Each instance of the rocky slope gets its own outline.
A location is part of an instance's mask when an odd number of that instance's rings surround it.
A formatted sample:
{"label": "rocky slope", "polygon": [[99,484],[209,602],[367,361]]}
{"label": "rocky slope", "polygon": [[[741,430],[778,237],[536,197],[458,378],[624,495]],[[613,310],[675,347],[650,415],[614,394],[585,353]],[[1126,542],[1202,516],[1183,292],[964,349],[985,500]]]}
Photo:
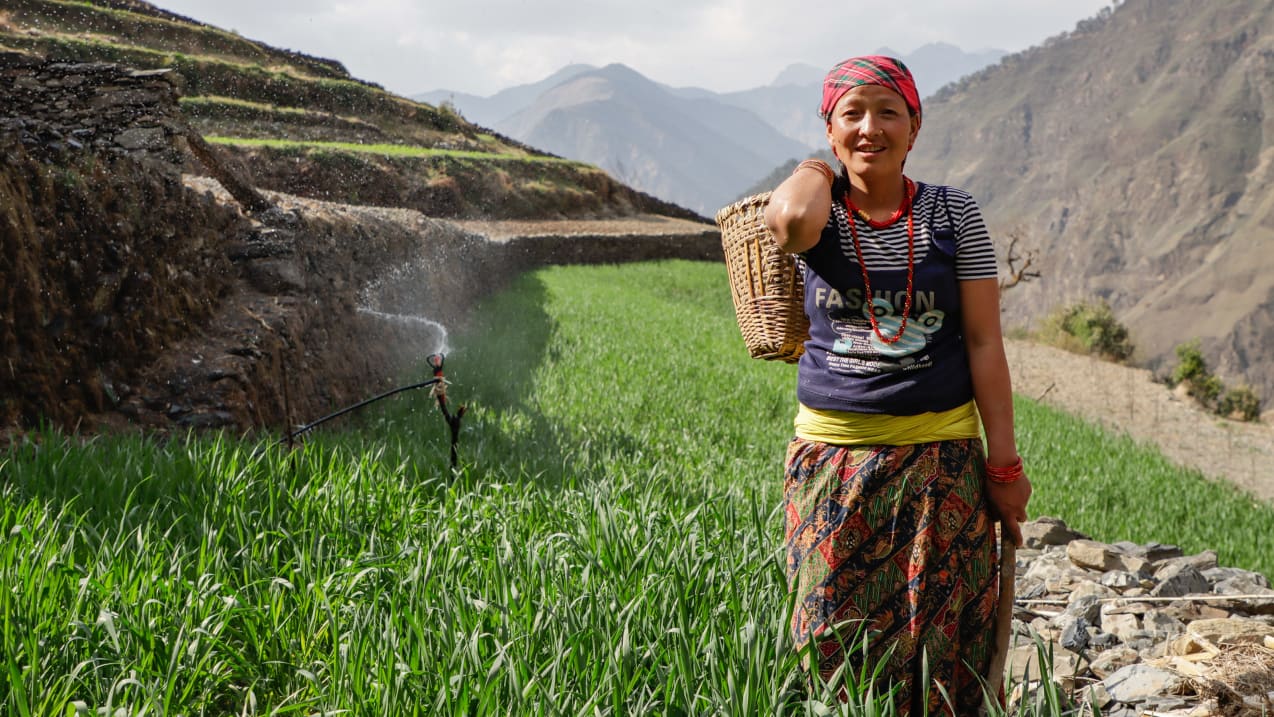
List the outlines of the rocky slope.
{"label": "rocky slope", "polygon": [[1005,58],[997,65],[944,89],[926,102],[926,121],[907,169],[916,177],[963,186],[980,199],[997,234],[1021,227],[1044,278],[1015,290],[1006,315],[1013,323],[1036,319],[1062,304],[1096,298],[1107,299],[1134,335],[1140,361],[1155,369],[1171,362],[1174,345],[1200,337],[1207,360],[1228,383],[1250,382],[1265,397],[1274,396],[1274,365],[1263,358],[1274,341],[1274,169],[1269,141],[1274,121],[1274,6],[1253,0],[1203,4],[1179,0],[1126,0],[1113,9],[1038,47]]}
{"label": "rocky slope", "polygon": [[1212,479],[1227,481],[1265,501],[1274,501],[1274,428],[1269,423],[1274,414],[1267,413],[1263,423],[1247,423],[1228,420],[1210,413],[1189,397],[1171,389],[1146,370],[1110,362],[1027,341],[1010,340],[1005,343],[1015,394],[1040,401],[1143,444],[1151,445],[1177,464],[1191,468]]}

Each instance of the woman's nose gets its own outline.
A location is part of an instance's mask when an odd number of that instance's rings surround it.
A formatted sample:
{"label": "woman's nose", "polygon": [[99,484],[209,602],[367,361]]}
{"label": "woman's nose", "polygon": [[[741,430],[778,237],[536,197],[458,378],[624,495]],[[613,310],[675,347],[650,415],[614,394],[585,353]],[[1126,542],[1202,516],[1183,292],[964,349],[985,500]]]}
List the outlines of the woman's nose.
{"label": "woman's nose", "polygon": [[868,112],[863,114],[862,119],[859,125],[859,131],[865,136],[870,136],[876,132],[879,127],[879,123],[874,114]]}

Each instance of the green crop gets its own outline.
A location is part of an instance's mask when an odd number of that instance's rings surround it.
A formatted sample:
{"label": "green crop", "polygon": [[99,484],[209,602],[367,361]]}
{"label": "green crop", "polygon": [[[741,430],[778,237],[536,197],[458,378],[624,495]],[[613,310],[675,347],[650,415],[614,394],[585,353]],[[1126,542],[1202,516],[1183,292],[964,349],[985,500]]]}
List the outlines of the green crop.
{"label": "green crop", "polygon": [[[807,687],[786,628],[791,607],[784,580],[781,499],[782,458],[794,410],[795,367],[748,360],[733,320],[724,268],[711,263],[660,262],[621,266],[550,268],[528,275],[476,308],[446,362],[451,401],[469,405],[460,442],[461,468],[449,469],[445,426],[426,395],[407,393],[322,429],[290,453],[271,435],[206,434],[175,438],[101,437],[86,440],[41,430],[0,457],[0,713],[15,715],[119,714],[138,715],[635,715],[888,714],[886,686],[874,683],[870,665],[843,675],[855,698],[833,707],[829,687]],[[1049,512],[1102,540],[1157,540],[1219,550],[1226,563],[1268,571],[1272,509],[1169,464],[1154,453],[1028,401],[1020,401],[1020,434],[1036,489],[1035,513]],[[1062,714],[1056,690],[1038,698],[1031,714]]]}

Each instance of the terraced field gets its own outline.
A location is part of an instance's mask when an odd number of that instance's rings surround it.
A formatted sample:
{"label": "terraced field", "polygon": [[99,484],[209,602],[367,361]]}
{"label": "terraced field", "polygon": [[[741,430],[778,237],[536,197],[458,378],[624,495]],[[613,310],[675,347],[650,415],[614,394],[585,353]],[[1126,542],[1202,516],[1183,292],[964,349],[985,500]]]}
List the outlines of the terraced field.
{"label": "terraced field", "polygon": [[134,0],[109,0],[92,3],[63,0],[10,0],[0,12],[0,50],[24,52],[67,63],[112,62],[140,69],[172,68],[182,76],[182,112],[196,131],[217,141],[223,151],[246,167],[254,183],[263,188],[330,201],[414,208],[430,215],[466,218],[597,218],[649,213],[695,219],[695,214],[623,186],[595,167],[563,160],[472,124],[451,109],[411,101],[350,75],[342,63],[271,47]]}

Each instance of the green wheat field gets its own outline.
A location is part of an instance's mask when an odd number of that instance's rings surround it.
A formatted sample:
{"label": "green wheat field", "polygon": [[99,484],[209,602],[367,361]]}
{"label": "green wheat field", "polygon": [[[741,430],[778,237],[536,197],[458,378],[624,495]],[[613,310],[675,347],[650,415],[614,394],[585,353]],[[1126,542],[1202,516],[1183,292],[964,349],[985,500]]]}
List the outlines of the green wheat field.
{"label": "green wheat field", "polygon": [[[408,392],[323,427],[293,452],[276,444],[278,435],[204,435],[166,440],[120,437],[72,438],[46,430],[0,457],[0,715],[721,715],[888,714],[888,699],[868,667],[842,677],[852,699],[836,705],[827,686],[807,684],[785,630],[789,612],[782,567],[781,470],[794,410],[794,367],[750,360],[736,329],[723,266],[688,261],[638,265],[552,268],[529,274],[476,309],[466,330],[452,337],[447,366],[452,402],[467,404],[457,472],[448,467],[447,427],[425,392]],[[1036,491],[1031,515],[1055,515],[1099,540],[1177,543],[1189,552],[1215,548],[1223,564],[1274,573],[1274,509],[1168,463],[1157,452],[1019,398],[1019,439]],[[1060,699],[1046,689],[1028,705],[1029,714],[1060,714]]]}

